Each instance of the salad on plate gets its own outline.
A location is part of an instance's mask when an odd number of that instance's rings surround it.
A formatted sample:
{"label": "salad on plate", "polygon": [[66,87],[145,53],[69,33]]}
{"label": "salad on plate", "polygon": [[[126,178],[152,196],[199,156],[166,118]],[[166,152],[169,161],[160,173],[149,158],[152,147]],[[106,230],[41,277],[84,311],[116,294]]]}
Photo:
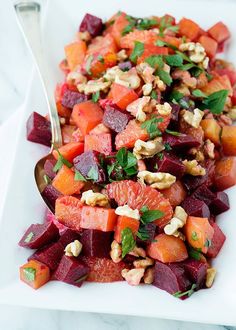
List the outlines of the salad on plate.
{"label": "salad on plate", "polygon": [[[217,216],[229,209],[229,198],[224,190],[236,184],[236,127],[232,125],[236,117],[236,72],[232,64],[224,60],[215,58],[217,54],[223,52],[230,37],[230,33],[226,25],[220,21],[206,31],[191,19],[183,18],[179,21],[170,15],[136,18],[120,11],[104,23],[101,19],[90,14],[84,16],[74,41],[65,46],[65,58],[59,65],[66,79],[55,87],[55,98],[62,131],[63,145],[53,150],[54,158],[45,162],[44,167],[45,187],[41,193],[50,206],[43,223],[32,224],[24,234],[19,243],[22,247],[34,250],[26,263],[20,267],[20,279],[36,290],[51,280],[57,280],[79,287],[85,282],[106,282],[125,281],[130,285],[152,285],[169,293],[175,297],[185,299],[198,290],[212,287],[216,273],[212,263],[220,251],[226,238],[217,223]],[[27,122],[27,140],[51,147],[50,119],[33,111]]]}

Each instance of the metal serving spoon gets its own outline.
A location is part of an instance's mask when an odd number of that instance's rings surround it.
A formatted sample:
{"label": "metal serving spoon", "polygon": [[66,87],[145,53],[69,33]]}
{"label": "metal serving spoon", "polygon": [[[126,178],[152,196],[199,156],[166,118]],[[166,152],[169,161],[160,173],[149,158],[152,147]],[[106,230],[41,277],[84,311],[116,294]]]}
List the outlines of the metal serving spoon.
{"label": "metal serving spoon", "polygon": [[[32,55],[37,68],[42,85],[47,105],[47,109],[50,117],[52,136],[52,142],[51,149],[49,154],[38,161],[36,165],[34,171],[35,179],[40,195],[46,184],[43,177],[44,173],[43,167],[46,160],[53,158],[52,154],[53,148],[59,148],[62,144],[62,140],[60,124],[55,102],[53,91],[48,88],[50,85],[50,79],[47,68],[47,65],[44,58],[42,44],[41,45],[40,17],[41,9],[39,4],[36,2],[23,1],[18,3],[14,6],[16,12],[18,23],[20,27],[28,47]],[[52,210],[51,206],[41,195],[48,207]]]}

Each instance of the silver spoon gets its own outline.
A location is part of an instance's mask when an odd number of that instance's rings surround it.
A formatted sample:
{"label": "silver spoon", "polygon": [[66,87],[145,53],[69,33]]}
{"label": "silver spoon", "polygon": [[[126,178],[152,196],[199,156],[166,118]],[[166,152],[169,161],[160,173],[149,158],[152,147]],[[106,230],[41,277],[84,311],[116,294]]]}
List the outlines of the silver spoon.
{"label": "silver spoon", "polygon": [[[44,172],[43,168],[44,164],[47,159],[55,159],[52,155],[53,148],[59,148],[62,144],[62,138],[60,124],[55,102],[53,91],[49,88],[50,84],[50,79],[43,53],[41,41],[40,22],[40,17],[41,9],[39,4],[36,2],[23,1],[25,2],[20,2],[15,5],[15,11],[17,16],[17,20],[28,47],[33,57],[42,84],[45,97],[47,105],[47,109],[50,117],[52,136],[52,142],[51,149],[49,154],[38,161],[35,167],[34,171],[35,179],[40,195],[46,185],[43,176],[44,176]],[[53,211],[51,205],[44,199],[45,202],[49,208]]]}

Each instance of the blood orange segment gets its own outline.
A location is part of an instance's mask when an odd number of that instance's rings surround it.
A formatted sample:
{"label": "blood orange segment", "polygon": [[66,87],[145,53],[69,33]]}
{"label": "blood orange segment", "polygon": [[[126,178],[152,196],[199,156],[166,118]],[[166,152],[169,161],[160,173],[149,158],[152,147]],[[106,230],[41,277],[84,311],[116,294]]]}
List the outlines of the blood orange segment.
{"label": "blood orange segment", "polygon": [[121,38],[120,43],[121,48],[127,48],[131,49],[135,47],[134,46],[135,41],[138,41],[144,43],[150,44],[154,44],[157,39],[158,39],[158,35],[153,31],[149,30],[139,31],[141,30],[134,30],[134,31],[129,33],[123,37]]}
{"label": "blood orange segment", "polygon": [[106,258],[88,257],[82,256],[81,259],[90,269],[90,271],[86,281],[93,282],[109,283],[110,282],[122,281],[123,279],[122,275],[121,274],[122,269],[126,268],[126,264],[123,262],[115,263],[110,259]]}
{"label": "blood orange segment", "polygon": [[138,182],[134,182],[130,180],[123,180],[125,181],[115,182],[107,185],[107,190],[109,198],[115,199],[118,205],[121,206],[127,204],[133,209],[138,209],[140,210],[143,206],[147,206],[151,210],[159,210],[164,213],[163,217],[155,221],[155,225],[156,224],[161,227],[165,226],[171,218],[173,214],[173,210],[168,199],[167,199],[159,192],[153,188],[143,185]]}

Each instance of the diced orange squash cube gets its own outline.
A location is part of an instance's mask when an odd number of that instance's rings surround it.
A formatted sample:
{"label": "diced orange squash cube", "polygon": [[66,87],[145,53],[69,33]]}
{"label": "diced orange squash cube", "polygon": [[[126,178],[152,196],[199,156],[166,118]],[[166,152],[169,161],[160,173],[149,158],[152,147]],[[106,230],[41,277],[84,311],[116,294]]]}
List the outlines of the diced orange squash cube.
{"label": "diced orange squash cube", "polygon": [[137,64],[144,62],[147,57],[154,55],[168,55],[168,48],[166,47],[160,47],[156,46],[153,44],[145,44],[144,47],[144,51],[142,55],[138,57],[137,62]]}
{"label": "diced orange squash cube", "polygon": [[110,52],[115,53],[117,52],[117,48],[116,43],[113,37],[110,33],[107,33],[104,37],[100,36],[97,37],[93,39],[91,43],[89,44],[87,54],[89,55],[93,55],[97,53],[98,53],[101,55],[103,55]]}
{"label": "diced orange squash cube", "polygon": [[204,132],[204,135],[205,139],[208,139],[212,141],[215,145],[219,146],[220,144],[220,138],[221,128],[218,123],[215,119],[203,119],[201,122],[201,126]]}
{"label": "diced orange squash cube", "polygon": [[221,43],[228,39],[230,37],[230,33],[229,30],[226,25],[222,22],[219,22],[214,25],[208,30],[209,35],[219,43]]}
{"label": "diced orange squash cube", "polygon": [[20,280],[24,282],[36,290],[45,284],[50,280],[50,272],[49,267],[38,261],[34,260],[30,260],[29,262],[20,267]]}
{"label": "diced orange squash cube", "polygon": [[73,71],[78,65],[82,64],[83,61],[86,53],[87,47],[85,42],[81,40],[74,42],[66,46],[65,47],[65,53],[67,62],[70,70]]}
{"label": "diced orange squash cube", "polygon": [[[70,162],[72,162],[74,158],[84,152],[84,143],[78,142],[71,142],[64,145],[58,149],[60,153],[63,157],[64,158]],[[59,158],[59,154],[57,150],[53,150],[53,156],[57,159]]]}
{"label": "diced orange squash cube", "polygon": [[111,135],[110,133],[106,133],[104,134],[100,134],[96,135],[94,134],[85,136],[85,146],[84,150],[86,151],[91,150],[97,151],[106,155],[107,155],[111,154],[112,148],[112,144]]}
{"label": "diced orange squash cube", "polygon": [[120,40],[122,36],[122,31],[123,33],[124,28],[130,24],[126,17],[127,16],[126,13],[122,12],[119,16],[115,17],[114,22],[111,29],[111,33],[116,42],[119,47],[120,45]]}
{"label": "diced orange squash cube", "polygon": [[115,141],[116,148],[117,150],[123,147],[130,148],[134,147],[135,142],[139,139],[145,141],[148,139],[148,135],[146,130],[141,128],[141,125],[135,120],[131,120],[123,131],[119,132],[116,136]]}
{"label": "diced orange squash cube", "polygon": [[117,222],[115,230],[114,239],[118,242],[120,243],[122,238],[122,230],[124,230],[126,228],[130,228],[134,236],[134,238],[137,234],[139,227],[140,223],[139,220],[125,216],[119,216]]}
{"label": "diced orange squash cube", "polygon": [[232,92],[233,92],[231,84],[228,76],[226,75],[220,76],[216,74],[215,74],[213,78],[205,87],[201,88],[201,89],[205,94],[209,95],[220,90],[225,89],[229,91],[229,96],[232,96]]}
{"label": "diced orange squash cube", "polygon": [[132,89],[116,83],[113,83],[111,87],[111,89],[108,95],[108,99],[110,99],[118,106],[123,110],[125,110],[128,105],[135,100],[138,99],[138,96],[136,92]]}
{"label": "diced orange squash cube", "polygon": [[58,172],[55,178],[53,179],[52,184],[56,189],[64,195],[68,195],[79,194],[81,190],[84,186],[84,182],[80,181],[76,181],[74,178],[75,174],[71,169],[64,165],[63,165],[61,169]]}
{"label": "diced orange squash cube", "polygon": [[103,116],[103,112],[99,105],[98,104],[91,101],[87,101],[78,104],[74,106],[72,113],[72,118],[76,125],[84,136],[89,133],[92,129],[100,123],[102,122]]}
{"label": "diced orange squash cube", "polygon": [[222,143],[223,151],[226,156],[236,156],[236,126],[224,126],[222,129],[221,141]]}
{"label": "diced orange squash cube", "polygon": [[173,185],[172,183],[171,187],[160,191],[164,195],[164,197],[168,199],[172,207],[175,207],[181,204],[185,198],[187,194],[185,189],[184,188],[184,187],[180,180],[177,180]]}
{"label": "diced orange squash cube", "polygon": [[214,184],[217,189],[221,191],[229,188],[235,185],[236,183],[236,157],[228,157],[220,160],[216,162],[215,173],[215,177]]}
{"label": "diced orange squash cube", "polygon": [[79,199],[72,196],[65,196],[61,197],[56,200],[55,209],[55,216],[58,221],[67,227],[78,231],[80,230],[80,225],[82,208],[84,204]]}
{"label": "diced orange squash cube", "polygon": [[200,31],[200,28],[198,24],[191,20],[186,18],[182,18],[179,23],[179,33],[181,36],[185,36],[191,40],[195,40],[199,35]]}
{"label": "diced orange squash cube", "polygon": [[114,209],[105,208],[99,207],[83,206],[82,210],[80,227],[84,229],[89,229],[100,230],[105,232],[110,231],[114,231],[115,226],[117,221],[117,216]]}
{"label": "diced orange squash cube", "polygon": [[185,228],[184,226],[187,241],[193,248],[197,249],[201,249],[201,252],[206,253],[210,244],[214,234],[214,230],[212,226],[210,224],[207,218],[204,218],[189,216],[186,223]]}
{"label": "diced orange squash cube", "polygon": [[213,39],[207,36],[203,35],[199,38],[199,41],[205,49],[207,56],[209,56],[211,58],[215,57],[217,50],[218,46],[217,42]]}

